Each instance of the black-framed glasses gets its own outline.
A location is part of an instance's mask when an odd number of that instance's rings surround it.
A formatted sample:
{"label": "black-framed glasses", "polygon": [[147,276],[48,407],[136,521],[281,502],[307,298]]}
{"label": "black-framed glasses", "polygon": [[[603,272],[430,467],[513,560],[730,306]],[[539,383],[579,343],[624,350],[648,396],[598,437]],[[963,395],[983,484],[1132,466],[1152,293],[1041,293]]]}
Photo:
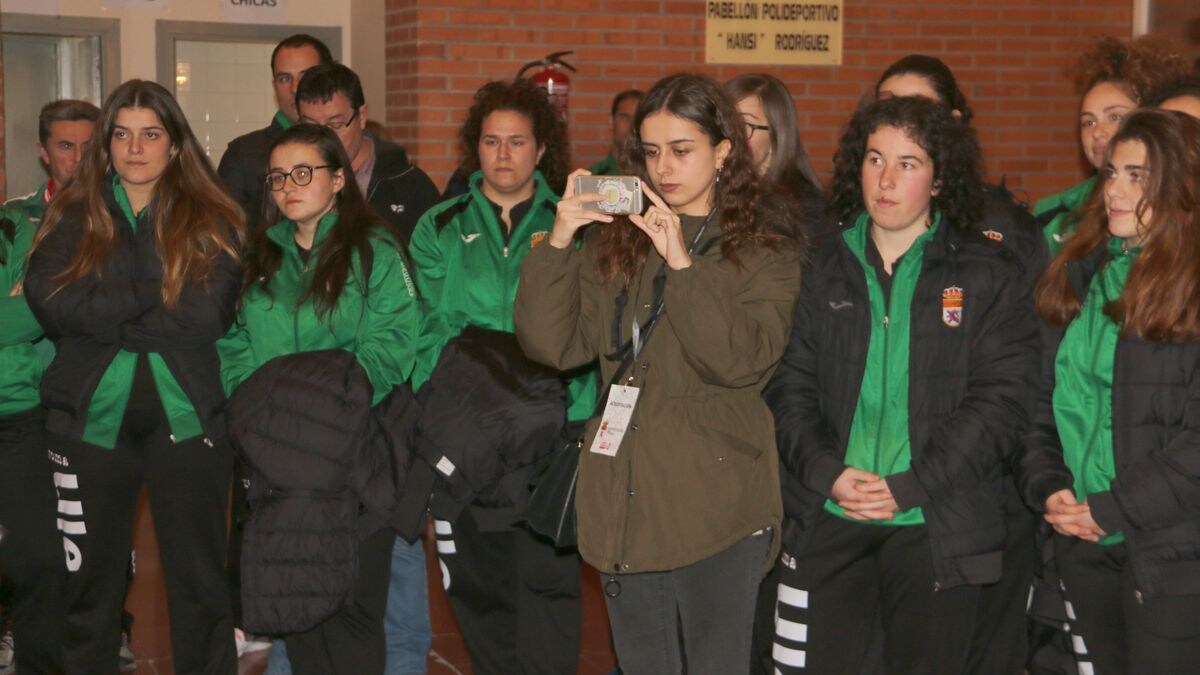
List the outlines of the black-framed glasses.
{"label": "black-framed glasses", "polygon": [[767,125],[763,125],[746,122],[745,125],[749,129],[747,137],[752,138],[755,131],[769,132],[770,127]]}
{"label": "black-framed glasses", "polygon": [[[320,125],[334,131],[338,132],[349,126],[356,118],[361,110],[356,108],[348,118],[342,121],[336,121],[324,123]],[[317,123],[310,120],[302,120],[312,123]]]}
{"label": "black-framed glasses", "polygon": [[321,165],[317,166],[297,165],[291,170],[287,172],[275,170],[268,173],[266,177],[266,182],[272,191],[281,191],[284,187],[287,178],[290,177],[296,186],[305,186],[311,183],[315,170],[322,169],[329,169],[336,168],[332,165]]}

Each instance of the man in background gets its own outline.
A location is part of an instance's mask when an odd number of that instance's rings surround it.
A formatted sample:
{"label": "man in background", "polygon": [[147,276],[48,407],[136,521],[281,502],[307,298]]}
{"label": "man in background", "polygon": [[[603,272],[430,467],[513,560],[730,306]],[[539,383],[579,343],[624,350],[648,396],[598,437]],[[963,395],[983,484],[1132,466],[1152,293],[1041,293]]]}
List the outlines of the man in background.
{"label": "man in background", "polygon": [[41,110],[39,116],[37,151],[49,176],[47,181],[32,193],[11,199],[4,206],[20,211],[34,223],[39,223],[47,206],[61,187],[71,179],[102,113],[94,104],[80,100],[63,99],[48,103]]}
{"label": "man in background", "polygon": [[636,89],[629,89],[619,93],[614,97],[611,107],[612,142],[609,154],[600,162],[589,169],[593,175],[617,175],[620,171],[617,159],[623,146],[631,132],[633,120],[638,106],[643,96],[643,92]]}
{"label": "man in background", "polygon": [[263,209],[264,182],[268,168],[269,150],[272,143],[299,119],[294,96],[303,73],[317,66],[333,63],[333,57],[328,47],[318,39],[308,34],[295,34],[276,44],[271,61],[272,82],[279,110],[267,127],[241,136],[230,142],[219,164],[218,171],[231,197],[241,206],[246,215],[248,232],[253,232],[264,225],[261,221]]}

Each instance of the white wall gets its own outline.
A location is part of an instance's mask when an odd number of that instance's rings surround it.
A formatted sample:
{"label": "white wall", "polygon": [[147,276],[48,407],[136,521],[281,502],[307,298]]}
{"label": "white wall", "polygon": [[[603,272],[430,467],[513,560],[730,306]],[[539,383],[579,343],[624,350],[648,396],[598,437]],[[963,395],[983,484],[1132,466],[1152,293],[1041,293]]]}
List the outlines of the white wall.
{"label": "white wall", "polygon": [[[34,8],[41,14],[120,19],[121,43],[121,81],[133,78],[156,80],[155,22],[159,20],[184,21],[225,22],[222,0],[140,0],[149,7],[138,7],[138,2],[130,0],[1,0],[4,11],[22,12]],[[286,25],[340,26],[342,30],[343,62],[356,70],[362,78],[372,116],[382,121],[386,97],[383,59],[384,19],[383,0],[278,0],[286,7]],[[264,64],[263,87],[270,87],[269,72]]]}

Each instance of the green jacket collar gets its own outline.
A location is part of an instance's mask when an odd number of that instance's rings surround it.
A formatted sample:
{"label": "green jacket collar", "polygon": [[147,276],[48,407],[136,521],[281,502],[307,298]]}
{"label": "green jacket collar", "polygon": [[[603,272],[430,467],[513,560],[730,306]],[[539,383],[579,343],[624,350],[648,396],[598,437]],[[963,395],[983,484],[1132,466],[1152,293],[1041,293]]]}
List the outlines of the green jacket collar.
{"label": "green jacket collar", "polygon": [[1127,246],[1127,239],[1113,236],[1107,241],[1107,249],[1109,254],[1114,258],[1123,257],[1129,255],[1135,256],[1142,251],[1143,246]]}
{"label": "green jacket collar", "polygon": [[1067,205],[1073,210],[1077,209],[1082,206],[1092,191],[1098,179],[1097,176],[1094,175],[1079,184],[1069,189],[1062,194],[1062,202]]}
{"label": "green jacket collar", "polygon": [[126,191],[120,181],[119,175],[114,172],[112,178],[113,196],[131,228],[136,231],[139,217],[147,210],[144,208],[137,214],[134,213]]}
{"label": "green jacket collar", "polygon": [[273,121],[285,130],[291,128],[295,123],[285,115],[282,110],[278,110],[273,119]]}
{"label": "green jacket collar", "polygon": [[[552,205],[557,201],[558,195],[549,187],[540,171],[535,169],[534,175],[535,191],[533,197],[533,203],[529,213],[533,212],[544,202],[548,200]],[[472,196],[482,204],[487,205],[490,201],[480,188],[483,178],[483,170],[477,170],[470,177],[468,182]],[[520,224],[514,223],[513,229],[514,233]]]}
{"label": "green jacket collar", "polygon": [[[268,238],[277,244],[286,251],[294,247],[296,228],[295,221],[284,218],[269,228],[267,234]],[[317,250],[337,222],[339,213],[333,209],[319,219],[313,242],[312,250]]]}
{"label": "green jacket collar", "polygon": [[[858,217],[854,225],[843,233],[844,239],[856,257],[866,265],[866,239],[869,235],[870,221],[870,214],[864,210]],[[908,251],[912,251],[918,247],[922,248],[937,235],[942,219],[940,210],[935,209],[932,224],[926,231],[916,238]]]}

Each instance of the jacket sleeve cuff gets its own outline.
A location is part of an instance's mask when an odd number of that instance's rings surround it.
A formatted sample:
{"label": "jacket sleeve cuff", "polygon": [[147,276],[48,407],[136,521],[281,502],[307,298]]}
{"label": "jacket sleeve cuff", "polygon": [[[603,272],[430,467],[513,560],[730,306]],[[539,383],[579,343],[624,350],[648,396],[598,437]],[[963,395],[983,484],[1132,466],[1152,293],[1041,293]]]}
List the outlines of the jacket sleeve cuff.
{"label": "jacket sleeve cuff", "polygon": [[532,258],[545,264],[561,264],[568,260],[576,251],[578,247],[571,245],[561,249],[551,245],[548,241],[544,240],[540,245],[535,246],[525,258]]}
{"label": "jacket sleeve cuff", "polygon": [[805,482],[808,488],[818,492],[828,498],[832,498],[832,487],[846,467],[838,458],[832,455],[823,455],[812,462],[809,466]]}
{"label": "jacket sleeve cuff", "polygon": [[1046,502],[1049,497],[1055,493],[1065,489],[1068,490],[1073,489],[1070,480],[1047,479],[1035,483],[1030,490],[1030,497],[1033,501],[1027,505],[1038,513],[1042,514],[1046,513]]}
{"label": "jacket sleeve cuff", "polygon": [[1132,526],[1119,507],[1112,492],[1106,491],[1088,495],[1087,500],[1093,519],[1105,533],[1110,535],[1126,531]]}
{"label": "jacket sleeve cuff", "polygon": [[910,470],[888,476],[885,480],[898,506],[901,511],[924,505],[932,500],[911,469]]}

